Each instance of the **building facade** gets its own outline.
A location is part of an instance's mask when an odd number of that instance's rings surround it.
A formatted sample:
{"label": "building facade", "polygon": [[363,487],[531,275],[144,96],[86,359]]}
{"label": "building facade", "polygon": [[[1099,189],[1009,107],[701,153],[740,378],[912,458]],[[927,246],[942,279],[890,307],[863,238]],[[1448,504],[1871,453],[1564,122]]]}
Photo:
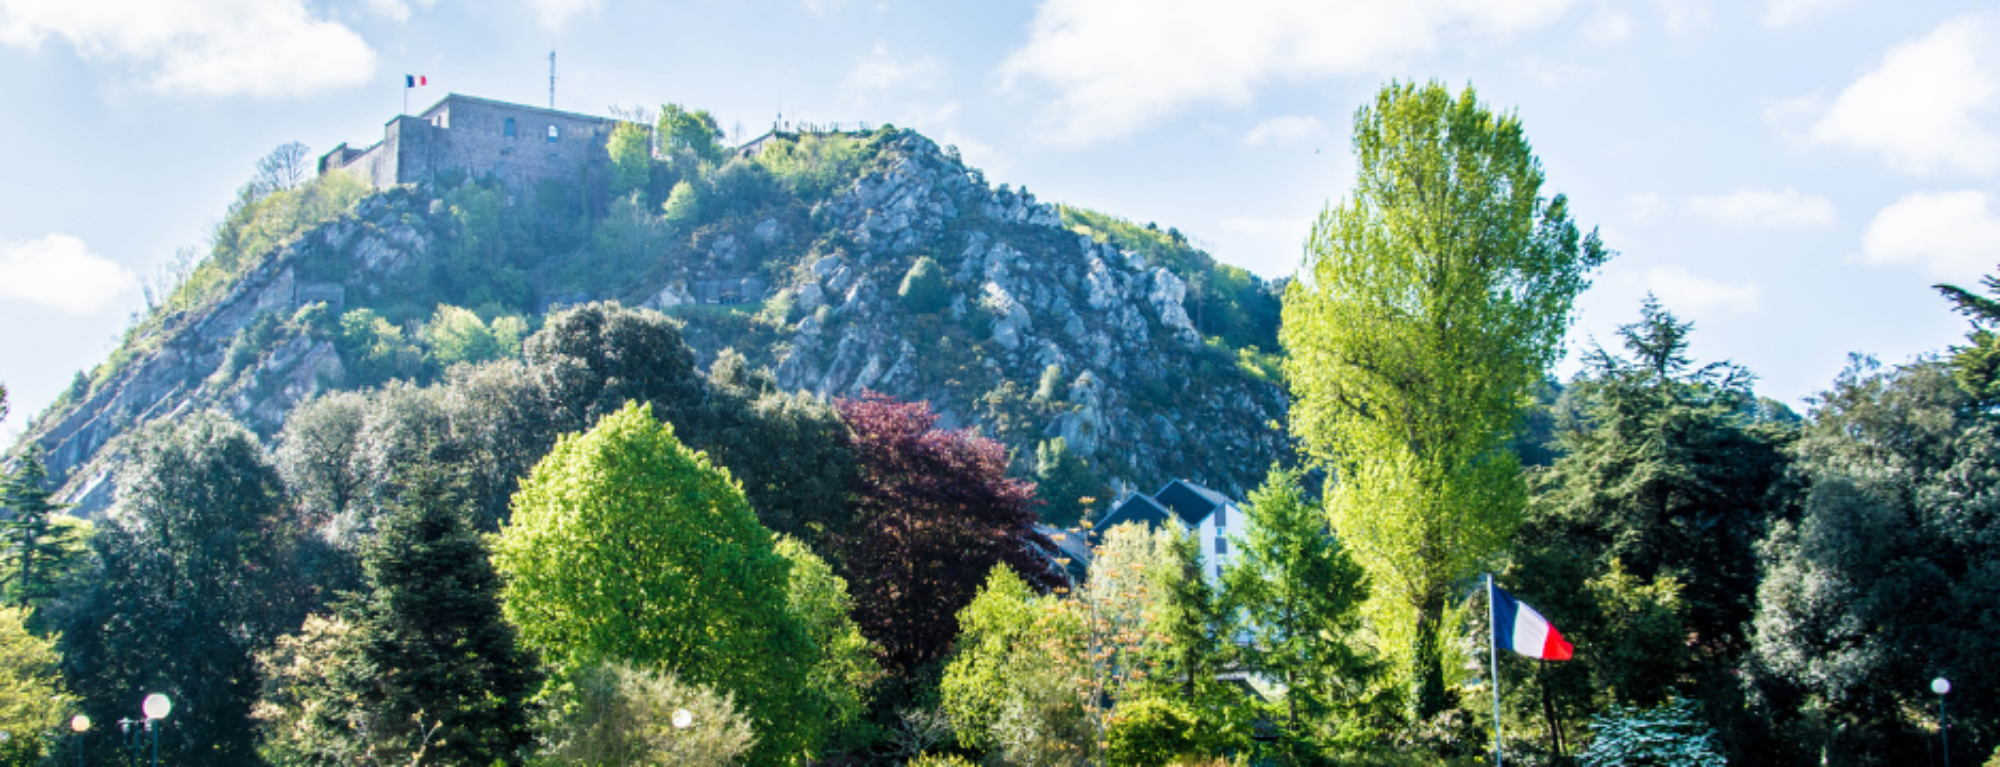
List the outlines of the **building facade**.
{"label": "building facade", "polygon": [[571,192],[601,188],[609,166],[606,144],[620,120],[571,113],[462,95],[451,94],[417,116],[401,115],[386,123],[382,141],[358,150],[343,143],[319,158],[319,174],[344,169],[380,188],[403,184],[431,182],[444,174],[463,173],[472,178],[492,177],[504,183],[519,199],[532,199],[544,182],[551,182]]}
{"label": "building facade", "polygon": [[1151,495],[1135,493],[1117,504],[1095,527],[1101,532],[1120,524],[1138,523],[1153,527],[1171,523],[1200,542],[1203,571],[1211,577],[1219,578],[1224,567],[1236,557],[1228,536],[1239,534],[1246,520],[1238,505],[1226,496],[1190,481],[1176,478]]}

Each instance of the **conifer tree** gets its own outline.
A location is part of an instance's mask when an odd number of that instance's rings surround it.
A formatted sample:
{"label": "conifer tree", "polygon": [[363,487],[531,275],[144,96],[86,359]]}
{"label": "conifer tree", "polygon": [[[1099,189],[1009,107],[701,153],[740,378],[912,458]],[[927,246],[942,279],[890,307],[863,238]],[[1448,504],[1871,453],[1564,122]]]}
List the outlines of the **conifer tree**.
{"label": "conifer tree", "polygon": [[[471,527],[463,504],[432,485],[411,490],[411,498],[388,516],[364,560],[364,570],[372,591],[349,607],[365,667],[379,674],[369,689],[357,691],[383,732],[416,728],[430,736],[426,762],[484,767],[498,760],[514,763],[532,739],[527,701],[541,683],[533,655],[517,645],[515,629],[504,619],[498,598],[501,585],[482,540]],[[422,737],[391,738],[390,743],[422,743]]]}
{"label": "conifer tree", "polygon": [[68,506],[52,501],[53,493],[46,488],[46,472],[37,446],[31,446],[0,486],[0,503],[10,515],[0,526],[0,537],[11,560],[7,579],[12,585],[14,604],[23,607],[53,597],[53,581],[74,557],[74,528],[59,525],[54,517]]}

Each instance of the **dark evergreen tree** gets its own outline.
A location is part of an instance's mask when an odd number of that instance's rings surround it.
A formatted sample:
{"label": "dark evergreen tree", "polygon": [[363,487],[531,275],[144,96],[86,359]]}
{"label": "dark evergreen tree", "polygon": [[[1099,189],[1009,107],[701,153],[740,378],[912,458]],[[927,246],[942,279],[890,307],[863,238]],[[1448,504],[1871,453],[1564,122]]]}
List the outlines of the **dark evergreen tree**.
{"label": "dark evergreen tree", "polygon": [[[150,693],[165,693],[175,702],[159,744],[165,763],[220,765],[258,765],[250,714],[259,686],[252,653],[298,625],[311,600],[291,567],[300,541],[284,510],[281,484],[253,434],[222,415],[199,413],[147,426],[133,435],[127,464],[120,474],[117,507],[90,541],[98,564],[89,588],[60,610],[64,673],[91,719],[105,724],[139,716],[141,700]],[[94,739],[98,763],[113,763],[114,737]]]}
{"label": "dark evergreen tree", "polygon": [[1064,437],[1056,437],[1038,444],[1036,451],[1036,471],[1037,495],[1045,503],[1041,515],[1044,523],[1057,528],[1069,528],[1078,525],[1089,506],[1087,500],[1108,499],[1108,490],[1092,471],[1087,461],[1070,449]]}
{"label": "dark evergreen tree", "polygon": [[[429,738],[424,763],[484,767],[498,761],[517,763],[532,740],[527,701],[542,681],[534,657],[517,644],[515,629],[503,619],[498,599],[500,581],[489,560],[486,545],[470,525],[466,506],[434,482],[411,489],[406,500],[384,520],[379,537],[368,547],[363,566],[370,589],[340,610],[356,628],[357,654],[372,677],[354,692],[354,700],[369,713],[382,743],[416,745]],[[394,762],[406,761],[411,754],[388,751]]]}
{"label": "dark evergreen tree", "polygon": [[19,606],[38,604],[54,596],[55,582],[59,574],[67,570],[76,553],[74,529],[60,525],[53,518],[68,506],[52,501],[53,493],[46,486],[46,471],[42,463],[38,446],[31,445],[0,485],[0,506],[6,509],[8,516],[0,525],[0,541],[4,541],[10,566],[7,579],[13,600]]}
{"label": "dark evergreen tree", "polygon": [[1215,675],[1231,661],[1232,635],[1216,589],[1203,571],[1200,541],[1193,535],[1174,536],[1170,559],[1157,565],[1151,574],[1163,596],[1148,628],[1159,640],[1150,652],[1160,671],[1161,688],[1169,686],[1184,700],[1202,700],[1217,692]]}

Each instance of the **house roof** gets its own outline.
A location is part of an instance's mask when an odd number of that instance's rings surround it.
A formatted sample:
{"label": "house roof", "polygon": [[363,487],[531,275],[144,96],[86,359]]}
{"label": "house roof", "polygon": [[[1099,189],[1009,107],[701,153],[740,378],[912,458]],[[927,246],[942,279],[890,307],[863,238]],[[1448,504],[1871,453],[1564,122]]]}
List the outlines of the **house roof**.
{"label": "house roof", "polygon": [[1182,479],[1176,479],[1164,486],[1153,495],[1158,505],[1168,508],[1188,527],[1196,526],[1217,508],[1230,502],[1228,498],[1212,490]]}
{"label": "house roof", "polygon": [[1172,512],[1145,495],[1135,493],[1117,506],[1094,526],[1097,530],[1104,531],[1121,524],[1137,522],[1153,528],[1172,518]]}

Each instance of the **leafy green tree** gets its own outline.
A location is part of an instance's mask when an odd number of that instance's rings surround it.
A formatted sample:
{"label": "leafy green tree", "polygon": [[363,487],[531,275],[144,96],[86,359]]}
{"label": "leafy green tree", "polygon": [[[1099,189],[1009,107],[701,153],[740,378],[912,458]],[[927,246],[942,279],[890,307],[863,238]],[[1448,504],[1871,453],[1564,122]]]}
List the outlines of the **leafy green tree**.
{"label": "leafy green tree", "polygon": [[732,373],[729,366],[742,363],[739,354],[732,363],[726,352],[711,369],[708,404],[699,418],[699,445],[738,479],[763,524],[782,534],[796,537],[818,551],[831,551],[831,540],[850,531],[855,511],[849,492],[858,472],[855,456],[847,443],[847,429],[832,405],[805,392],[782,392],[764,375],[753,377],[741,368]]}
{"label": "leafy green tree", "polygon": [[423,339],[430,348],[432,359],[441,367],[470,362],[474,363],[505,357],[515,357],[519,355],[526,325],[519,317],[498,317],[489,325],[469,310],[447,304],[440,304],[429,323],[423,329]]}
{"label": "leafy green tree", "polygon": [[2000,744],[2000,683],[1990,659],[1999,656],[2000,595],[2000,505],[1990,478],[2000,474],[2000,425],[1957,380],[1958,369],[1932,358],[1890,369],[1856,359],[1817,400],[1795,448],[1794,479],[1800,486],[1796,509],[1774,525],[1759,550],[1766,570],[1758,591],[1753,636],[1758,684],[1757,711],[1779,730],[1773,752],[1750,757],[1765,762],[1793,759],[1839,765],[1887,764],[1928,752],[1936,741],[1927,715],[1938,703],[1926,684],[1936,676],[1950,679],[1953,762],[1968,763]]}
{"label": "leafy green tree", "polygon": [[606,142],[610,161],[610,190],[613,197],[622,198],[644,190],[651,180],[652,151],[651,147],[652,137],[647,129],[635,123],[619,122]]}
{"label": "leafy green tree", "polygon": [[939,311],[947,307],[951,301],[949,280],[942,266],[930,256],[920,256],[906,273],[898,289],[898,296],[910,311],[916,313],[930,313]]}
{"label": "leafy green tree", "polygon": [[0,508],[5,508],[10,516],[0,526],[0,542],[4,542],[10,572],[6,578],[15,605],[25,607],[54,598],[57,578],[71,568],[79,554],[75,537],[77,528],[60,524],[57,517],[66,506],[52,501],[54,493],[46,487],[47,479],[38,446],[32,444],[16,461],[14,467],[0,484]]}
{"label": "leafy green tree", "polygon": [[830,566],[796,538],[779,536],[775,550],[791,563],[787,592],[788,610],[804,627],[814,649],[810,655],[815,659],[806,684],[810,711],[802,715],[820,717],[834,732],[855,726],[866,707],[865,692],[881,673],[874,659],[875,647],[865,638],[851,617],[852,603],[845,579],[836,576]]}
{"label": "leafy green tree", "polygon": [[960,633],[940,684],[941,708],[950,720],[960,745],[990,752],[1009,765],[1083,765],[1095,753],[1098,734],[1084,643],[1085,613],[1072,601],[1037,593],[1008,567],[995,567],[977,595],[958,615]]}
{"label": "leafy green tree", "polygon": [[[285,512],[282,488],[254,435],[222,415],[200,413],[154,423],[133,434],[128,461],[118,476],[118,508],[91,540],[98,566],[89,588],[64,607],[61,645],[65,673],[93,721],[110,722],[135,715],[145,694],[162,692],[174,700],[173,737],[160,740],[162,758],[171,762],[234,765],[258,764],[250,712],[260,684],[252,654],[299,624],[309,605],[309,592],[295,577],[291,563],[302,543]],[[113,762],[111,737],[92,741],[100,763]]]}
{"label": "leafy green tree", "polygon": [[672,427],[655,421],[651,407],[631,404],[604,417],[587,433],[564,437],[520,486],[512,517],[495,542],[493,559],[506,578],[505,614],[520,627],[524,642],[564,670],[621,660],[733,693],[758,726],[757,763],[773,763],[812,751],[827,723],[805,718],[811,700],[806,687],[816,661],[807,628],[788,608],[789,562],[775,550],[772,533],[759,524],[730,474],[676,439]]}
{"label": "leafy green tree", "polygon": [[1941,284],[1933,286],[1973,325],[1967,335],[1968,345],[1952,348],[1952,362],[1955,380],[1983,406],[1990,406],[2000,401],[2000,335],[1995,332],[2000,326],[2000,300],[1990,296],[2000,296],[2000,275],[1982,277],[1981,284],[1989,295],[1984,296],[1956,285]]}
{"label": "leafy green tree", "polygon": [[1409,679],[1413,713],[1425,719],[1446,707],[1442,636],[1451,587],[1504,545],[1517,525],[1526,492],[1509,441],[1533,388],[1560,354],[1573,300],[1587,285],[1586,274],[1609,256],[1596,237],[1578,234],[1564,197],[1542,198],[1542,173],[1515,115],[1490,112],[1469,88],[1455,99],[1442,84],[1391,84],[1356,115],[1354,143],[1358,167],[1354,196],[1322,213],[1311,234],[1305,272],[1286,290],[1281,337],[1289,354],[1284,368],[1295,395],[1291,424],[1311,458],[1333,470],[1328,506],[1336,532],[1371,576],[1370,621]]}
{"label": "leafy green tree", "polygon": [[719,142],[721,131],[716,119],[706,110],[689,110],[677,104],[663,104],[660,110],[657,125],[657,134],[660,138],[663,152],[671,156],[688,156],[699,162],[719,164],[725,151]]}
{"label": "leafy green tree", "polygon": [[0,743],[0,763],[24,765],[39,764],[41,756],[54,752],[56,733],[77,701],[66,691],[59,670],[60,657],[55,649],[59,638],[38,636],[28,629],[29,608],[0,607],[0,731],[12,735]]}
{"label": "leafy green tree", "polygon": [[530,376],[557,410],[557,428],[562,431],[581,431],[632,401],[652,404],[656,413],[675,424],[685,424],[688,413],[698,405],[703,396],[703,380],[695,368],[694,354],[683,342],[679,323],[657,312],[628,310],[615,304],[593,303],[549,315],[541,331],[530,337],[523,352]]}
{"label": "leafy green tree", "polygon": [[1284,683],[1286,727],[1295,735],[1305,732],[1304,723],[1330,719],[1344,699],[1351,697],[1372,669],[1354,648],[1360,608],[1367,595],[1366,575],[1331,534],[1323,511],[1304,496],[1298,473],[1274,468],[1262,488],[1250,496],[1244,538],[1233,543],[1238,558],[1224,570],[1224,604],[1241,611],[1249,641],[1243,647],[1245,667]]}
{"label": "leafy green tree", "polygon": [[389,322],[371,309],[361,308],[345,312],[340,319],[340,334],[335,343],[349,376],[347,383],[359,385],[374,384],[394,378],[413,379],[423,372],[425,361],[423,350],[407,338],[401,328]]}
{"label": "leafy green tree", "polygon": [[1045,524],[1060,528],[1074,527],[1081,521],[1090,501],[1108,497],[1108,489],[1091,470],[1087,460],[1070,450],[1064,437],[1056,437],[1037,444],[1035,477],[1037,485],[1037,496],[1045,502],[1040,516]]}
{"label": "leafy green tree", "polygon": [[[671,674],[639,669],[621,662],[590,667],[571,674],[551,691],[542,729],[543,749],[537,762],[586,767],[619,767],[646,764],[723,767],[740,763],[758,740],[750,721],[727,693],[719,693],[708,687],[684,683]],[[684,712],[687,717],[678,725],[674,718]]]}

